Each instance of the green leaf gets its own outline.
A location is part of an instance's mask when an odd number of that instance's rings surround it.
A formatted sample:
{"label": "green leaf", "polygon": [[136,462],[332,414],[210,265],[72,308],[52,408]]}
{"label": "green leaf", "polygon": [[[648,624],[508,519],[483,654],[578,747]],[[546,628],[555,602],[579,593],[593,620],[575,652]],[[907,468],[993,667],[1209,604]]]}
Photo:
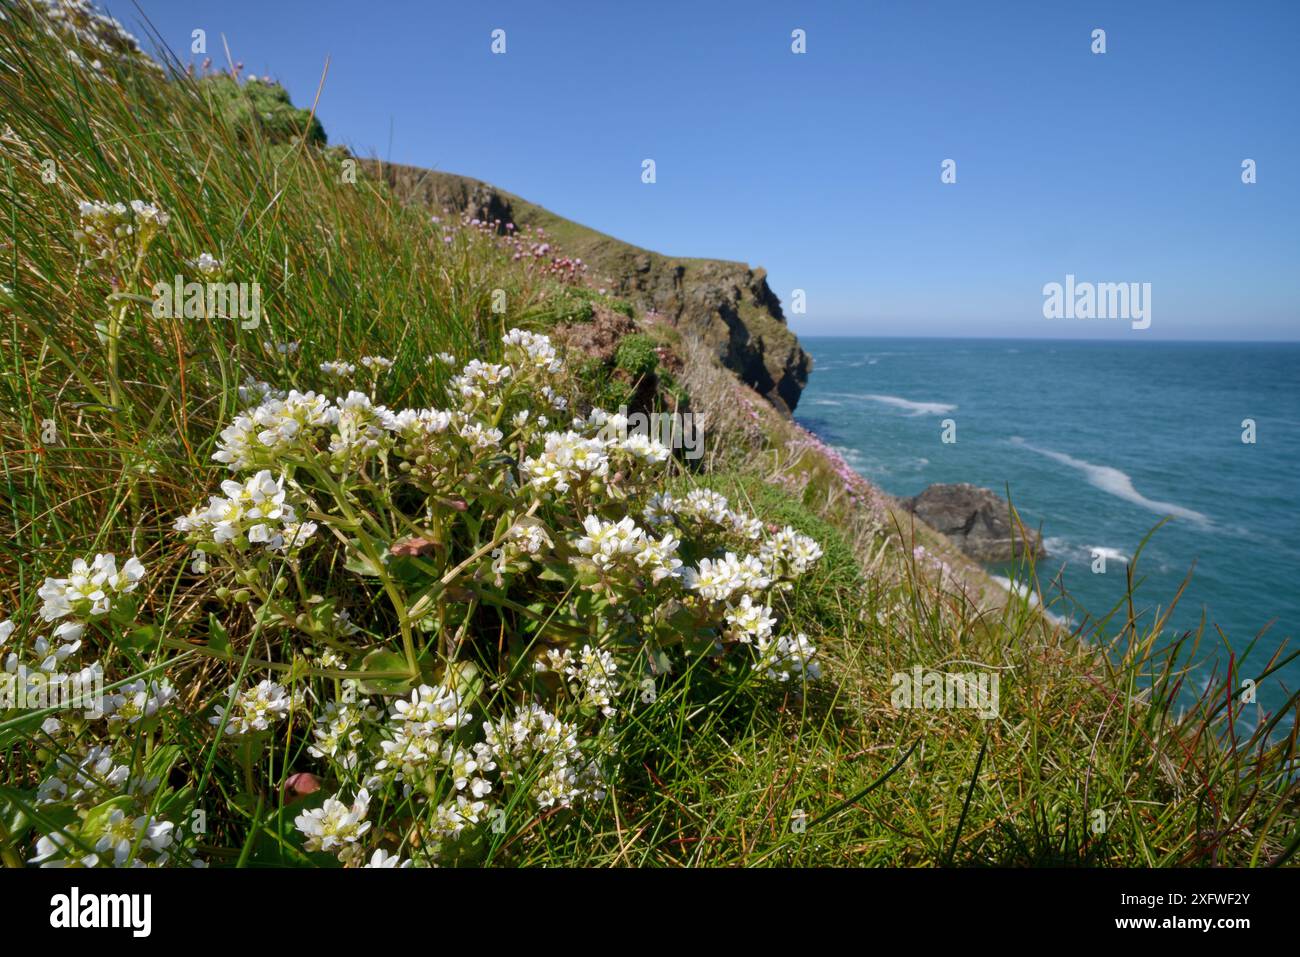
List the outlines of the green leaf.
{"label": "green leaf", "polygon": [[410,690],[413,685],[408,665],[403,655],[394,651],[383,649],[377,649],[367,654],[363,659],[360,666],[361,688],[367,693],[402,694]]}
{"label": "green leaf", "polygon": [[161,631],[157,625],[142,625],[122,635],[117,639],[117,643],[126,648],[138,652],[143,652],[152,650],[157,646]]}
{"label": "green leaf", "polygon": [[207,646],[212,650],[224,654],[232,654],[231,644],[228,633],[215,614],[209,613],[209,635]]}
{"label": "green leaf", "polygon": [[361,552],[354,539],[351,543],[343,566],[348,570],[363,577],[379,577],[382,571],[377,564]]}

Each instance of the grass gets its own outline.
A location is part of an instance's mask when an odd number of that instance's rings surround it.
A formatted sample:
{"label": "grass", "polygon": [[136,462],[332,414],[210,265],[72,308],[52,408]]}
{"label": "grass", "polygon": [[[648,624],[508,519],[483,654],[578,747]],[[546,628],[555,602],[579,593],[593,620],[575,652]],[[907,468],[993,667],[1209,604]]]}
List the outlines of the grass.
{"label": "grass", "polygon": [[[389,405],[433,406],[451,373],[424,358],[442,352],[497,360],[502,330],[590,319],[594,292],[555,281],[481,230],[443,228],[366,176],[348,177],[345,153],[325,148],[314,119],[267,89],[230,80],[170,77],[111,60],[100,78],[68,60],[61,43],[16,19],[0,24],[0,189],[6,209],[0,265],[7,290],[0,305],[0,618],[32,619],[40,582],[99,550],[140,555],[151,571],[138,603],[152,625],[95,648],[113,676],[168,674],[181,691],[178,715],[141,738],[139,760],[168,781],[156,810],[188,822],[203,808],[208,827],[191,842],[214,865],[331,864],[300,847],[283,783],[289,772],[314,768],[299,741],[260,757],[215,744],[203,718],[234,679],[270,662],[285,673],[299,667],[300,647],[235,609],[221,623],[186,571],[192,551],[170,526],[223,476],[210,460],[218,432],[236,413],[244,379],[321,389],[320,361],[384,354],[396,360],[384,386]],[[632,691],[610,742],[619,760],[606,797],[564,812],[513,805],[504,825],[451,855],[463,864],[616,866],[1279,865],[1297,860],[1296,699],[1271,716],[1240,703],[1240,680],[1278,667],[1260,648],[1236,654],[1227,671],[1208,676],[1198,634],[1175,634],[1121,605],[1110,618],[1075,629],[1057,626],[1028,601],[1003,595],[945,544],[837,465],[834,456],[762,403],[688,338],[668,336],[686,364],[680,384],[708,423],[709,449],[701,463],[674,465],[674,489],[707,485],[771,524],[792,526],[822,543],[824,559],[777,603],[779,616],[821,648],[825,678],[804,688],[721,672],[703,656]],[[35,715],[0,712],[0,857],[11,867],[29,859],[35,837],[69,823],[33,799],[54,755]],[[262,324],[156,318],[139,298],[205,250],[263,289]],[[75,237],[77,201],[139,198],[160,204],[173,219],[140,260],[109,275],[84,263]],[[915,666],[999,674],[998,717],[983,720],[968,709],[900,708],[892,699],[892,677]],[[617,365],[641,375],[655,367],[651,338],[634,337],[619,350]],[[609,369],[594,365],[576,385],[592,396],[622,394]],[[370,630],[391,624],[378,606],[356,609]],[[345,576],[327,565],[310,573],[331,584]],[[1018,574],[1043,601],[1031,564]]]}

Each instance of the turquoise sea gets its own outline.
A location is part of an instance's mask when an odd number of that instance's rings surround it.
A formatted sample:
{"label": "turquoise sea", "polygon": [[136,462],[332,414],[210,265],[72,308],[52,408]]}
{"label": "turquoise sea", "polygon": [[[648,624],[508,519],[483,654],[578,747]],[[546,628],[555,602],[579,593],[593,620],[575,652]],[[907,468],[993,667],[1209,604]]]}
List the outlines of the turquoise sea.
{"label": "turquoise sea", "polygon": [[[1059,569],[1069,598],[1044,594],[1053,612],[1081,624],[1106,614],[1125,593],[1125,568],[1145,535],[1167,515],[1172,518],[1153,535],[1135,568],[1142,582],[1137,596],[1148,621],[1169,603],[1189,570],[1193,576],[1170,624],[1175,630],[1196,629],[1204,613],[1207,624],[1201,655],[1242,648],[1260,631],[1269,627],[1240,674],[1253,676],[1283,641],[1292,649],[1300,622],[1300,344],[1264,344],[833,338],[800,336],[816,365],[795,417],[839,450],[856,470],[892,495],[907,497],[936,482],[972,482],[1009,495],[1027,524],[1041,528],[1050,557],[1038,567],[1044,586]],[[1259,684],[1258,701],[1274,709],[1300,685],[1299,661]],[[943,422],[953,420],[957,442],[942,443]],[[1245,419],[1255,423],[1255,443],[1242,442]],[[1106,555],[1106,573],[1092,572],[1096,553]]]}

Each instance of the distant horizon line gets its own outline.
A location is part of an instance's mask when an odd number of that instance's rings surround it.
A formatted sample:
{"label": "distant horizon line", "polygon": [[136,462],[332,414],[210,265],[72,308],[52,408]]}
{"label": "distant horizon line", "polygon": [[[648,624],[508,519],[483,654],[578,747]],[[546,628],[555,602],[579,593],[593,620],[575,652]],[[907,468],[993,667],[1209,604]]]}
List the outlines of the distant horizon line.
{"label": "distant horizon line", "polygon": [[805,333],[791,329],[800,340],[817,338],[836,339],[892,339],[896,340],[923,339],[955,341],[977,340],[1056,343],[1080,343],[1189,344],[1260,345],[1300,345],[1300,338],[1290,339],[1227,339],[1221,338],[1175,339],[1143,337],[1139,338],[1093,337],[1088,338],[981,335],[873,334]]}

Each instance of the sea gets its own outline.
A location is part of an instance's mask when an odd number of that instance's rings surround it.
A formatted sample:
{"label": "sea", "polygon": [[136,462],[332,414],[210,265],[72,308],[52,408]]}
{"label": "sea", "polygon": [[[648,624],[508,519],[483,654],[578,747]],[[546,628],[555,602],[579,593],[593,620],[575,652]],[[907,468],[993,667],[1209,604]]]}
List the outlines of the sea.
{"label": "sea", "polygon": [[[1206,682],[1214,662],[1226,665],[1226,647],[1240,653],[1259,635],[1255,650],[1238,668],[1242,678],[1260,673],[1279,645],[1293,651],[1300,622],[1300,343],[1197,343],[800,337],[816,364],[794,417],[838,450],[861,475],[895,497],[913,496],[932,483],[970,482],[1009,496],[1027,526],[1041,529],[1049,557],[1037,566],[1048,610],[1088,632],[1125,597],[1127,567],[1149,533],[1135,568],[1137,606],[1148,624],[1166,609],[1190,574],[1167,628],[1173,633],[1205,627],[1194,681]],[[1300,659],[1257,684],[1260,706],[1274,710],[1300,685]],[[988,569],[1008,588],[1017,576],[1009,566]],[[1124,620],[1118,614],[1108,630],[1113,636]],[[1058,575],[1062,590],[1046,587]]]}

